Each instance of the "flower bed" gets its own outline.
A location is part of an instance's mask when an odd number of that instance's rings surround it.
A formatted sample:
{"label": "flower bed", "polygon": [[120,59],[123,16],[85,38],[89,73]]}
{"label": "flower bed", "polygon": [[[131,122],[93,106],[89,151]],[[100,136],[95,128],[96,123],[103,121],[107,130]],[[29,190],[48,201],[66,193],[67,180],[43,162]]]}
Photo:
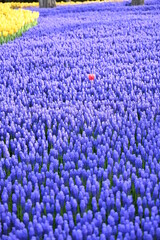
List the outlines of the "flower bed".
{"label": "flower bed", "polygon": [[90,3],[91,4],[97,2],[97,3],[102,2],[123,2],[123,0],[95,0],[91,1],[87,0],[89,1],[83,1],[85,2],[79,1],[75,1],[77,2],[71,1],[65,1],[57,2],[56,5],[59,6],[70,5],[85,4],[89,4]]}
{"label": "flower bed", "polygon": [[37,12],[33,12],[26,10],[18,9],[18,10],[13,8],[19,8],[31,6],[31,7],[36,6],[38,6],[38,4],[33,3],[27,4],[29,3],[4,3],[6,4],[0,3],[0,44],[7,42],[16,38],[17,37],[22,35],[22,33],[26,31],[30,28],[36,25],[37,25],[37,20],[39,16],[39,13]]}
{"label": "flower bed", "polygon": [[[160,129],[160,108],[159,57],[160,41],[158,33],[160,32],[159,16],[160,4],[152,5],[150,0],[149,5],[141,7],[128,7],[123,3],[118,5],[105,3],[81,6],[58,7],[54,9],[39,9],[40,15],[38,26],[29,30],[21,37],[12,42],[0,46],[0,239],[46,239],[147,239],[159,239],[160,233]],[[95,74],[94,81],[89,81],[88,74]]]}

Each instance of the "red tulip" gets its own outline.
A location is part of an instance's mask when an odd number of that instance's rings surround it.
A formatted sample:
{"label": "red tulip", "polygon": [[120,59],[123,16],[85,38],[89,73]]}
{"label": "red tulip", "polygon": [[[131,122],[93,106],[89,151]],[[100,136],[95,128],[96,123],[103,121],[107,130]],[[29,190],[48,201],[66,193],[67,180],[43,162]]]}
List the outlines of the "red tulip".
{"label": "red tulip", "polygon": [[90,81],[93,81],[95,77],[95,75],[93,74],[89,74],[88,77]]}

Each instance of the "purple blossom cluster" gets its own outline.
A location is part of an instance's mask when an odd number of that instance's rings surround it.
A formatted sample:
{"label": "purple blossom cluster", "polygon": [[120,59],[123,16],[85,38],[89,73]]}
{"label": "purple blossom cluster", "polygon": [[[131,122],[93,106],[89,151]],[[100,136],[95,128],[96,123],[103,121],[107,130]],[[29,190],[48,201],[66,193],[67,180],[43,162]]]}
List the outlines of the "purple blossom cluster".
{"label": "purple blossom cluster", "polygon": [[[127,240],[142,239],[147,240],[160,239],[160,70],[160,24],[159,17],[160,5],[158,1],[149,0],[147,5],[140,7],[130,7],[123,3],[110,4],[106,3],[88,5],[61,7],[54,9],[40,10],[39,25],[25,33],[22,37],[0,47],[0,240],[32,239],[87,240],[123,239]],[[94,81],[89,81],[88,76],[91,72],[96,75]]]}

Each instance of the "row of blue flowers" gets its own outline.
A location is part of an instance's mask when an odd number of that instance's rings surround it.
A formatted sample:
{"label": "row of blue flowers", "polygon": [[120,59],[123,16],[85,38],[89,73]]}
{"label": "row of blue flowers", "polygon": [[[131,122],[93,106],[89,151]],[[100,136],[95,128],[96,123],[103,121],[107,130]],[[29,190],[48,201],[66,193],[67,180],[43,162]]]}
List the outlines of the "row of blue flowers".
{"label": "row of blue flowers", "polygon": [[[138,8],[126,6],[126,3],[109,4],[105,3],[81,6],[59,7],[49,10],[40,10],[39,25],[25,33],[21,38],[0,47],[0,239],[46,239],[73,239],[77,240],[86,239],[132,239],[160,239],[160,100],[160,80],[159,69],[160,63],[159,14],[160,6],[158,1],[148,0],[146,5]],[[94,81],[89,81],[88,76],[91,72],[96,75]]]}

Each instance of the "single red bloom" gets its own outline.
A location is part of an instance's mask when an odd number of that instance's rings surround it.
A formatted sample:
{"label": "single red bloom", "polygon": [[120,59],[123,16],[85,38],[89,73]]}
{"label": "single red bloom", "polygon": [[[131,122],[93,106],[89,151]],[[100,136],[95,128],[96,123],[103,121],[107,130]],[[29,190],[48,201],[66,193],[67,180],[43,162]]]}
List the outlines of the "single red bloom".
{"label": "single red bloom", "polygon": [[93,81],[95,76],[93,75],[95,74],[89,74],[88,77],[90,81]]}

